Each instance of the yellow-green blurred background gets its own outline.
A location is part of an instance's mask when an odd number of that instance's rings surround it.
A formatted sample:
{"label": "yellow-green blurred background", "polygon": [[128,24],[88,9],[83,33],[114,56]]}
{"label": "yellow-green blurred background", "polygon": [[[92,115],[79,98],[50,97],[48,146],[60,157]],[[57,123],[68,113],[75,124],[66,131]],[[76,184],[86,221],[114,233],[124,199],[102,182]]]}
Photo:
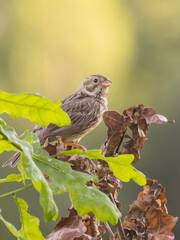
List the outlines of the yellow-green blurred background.
{"label": "yellow-green blurred background", "polygon": [[[6,91],[14,93],[24,92],[31,93],[39,92],[52,100],[60,100],[75,91],[86,76],[98,73],[105,75],[113,82],[108,97],[110,110],[122,111],[124,109],[142,103],[146,106],[154,107],[158,113],[165,115],[170,120],[176,119],[176,124],[152,125],[148,134],[148,138],[141,156],[141,161],[135,166],[148,177],[156,179],[166,187],[167,205],[170,215],[179,216],[180,178],[179,163],[180,113],[179,109],[180,101],[180,0],[123,0],[48,0],[0,0],[0,89]],[[38,195],[32,189],[18,195],[28,201],[30,213],[40,217],[41,221],[40,227],[45,237],[51,231],[54,223],[45,224],[43,220],[43,213],[38,201]],[[0,201],[0,206],[3,216],[19,229],[20,227],[18,211],[13,199],[9,197]],[[88,149],[98,148],[106,139],[106,128],[103,123],[97,129],[84,138],[81,142]],[[122,203],[122,213],[126,214],[129,203],[133,201],[141,188],[132,182],[124,184],[124,188],[120,193],[119,199]],[[27,120],[12,119],[3,113],[3,118],[20,133],[28,128],[32,131],[34,124]],[[62,216],[67,216],[67,208],[70,204],[67,195],[55,198]],[[15,239],[1,222],[0,224],[1,240]],[[11,183],[2,185],[0,189],[2,194],[9,191],[20,185]],[[18,171],[15,169],[2,168],[0,172],[0,178]],[[1,156],[1,164],[11,155],[6,153]],[[180,231],[177,225],[174,231],[177,238]]]}

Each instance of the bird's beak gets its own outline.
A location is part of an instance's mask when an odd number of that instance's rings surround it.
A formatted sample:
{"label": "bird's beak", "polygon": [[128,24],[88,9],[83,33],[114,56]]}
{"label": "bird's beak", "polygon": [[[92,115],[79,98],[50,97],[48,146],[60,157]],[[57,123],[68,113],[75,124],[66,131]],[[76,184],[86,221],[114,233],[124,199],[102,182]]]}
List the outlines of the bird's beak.
{"label": "bird's beak", "polygon": [[112,82],[111,81],[107,79],[108,80],[106,80],[101,84],[106,87],[107,87],[111,86]]}

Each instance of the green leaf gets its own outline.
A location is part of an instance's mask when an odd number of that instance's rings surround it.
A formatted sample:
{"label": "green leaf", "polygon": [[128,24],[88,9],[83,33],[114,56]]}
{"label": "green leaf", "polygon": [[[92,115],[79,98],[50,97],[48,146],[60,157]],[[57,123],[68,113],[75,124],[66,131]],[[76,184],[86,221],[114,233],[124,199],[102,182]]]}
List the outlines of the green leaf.
{"label": "green leaf", "polygon": [[[0,132],[7,141],[8,142],[13,146],[21,151],[21,160],[19,164],[18,163],[18,168],[20,171],[25,180],[26,177],[30,178],[32,181],[35,188],[39,193],[40,191],[40,203],[42,206],[44,210],[44,217],[46,221],[50,221],[51,219],[56,220],[58,214],[58,210],[56,205],[54,201],[52,192],[43,174],[39,168],[37,167],[32,158],[35,150],[36,153],[35,143],[31,145],[30,143],[19,138],[17,134],[12,127],[5,125],[5,124],[1,119],[0,124],[1,122],[0,128]],[[30,138],[28,138],[28,141],[30,141]]]}
{"label": "green leaf", "polygon": [[16,175],[18,174],[11,174],[9,175],[5,178],[4,179],[0,179],[0,183],[2,183],[14,181],[20,182],[24,179],[23,178],[21,174]]}
{"label": "green leaf", "polygon": [[30,143],[33,148],[33,153],[37,155],[40,155],[42,151],[42,148],[39,142],[39,137],[38,139],[37,135],[33,134],[33,133],[28,131],[27,129],[25,132],[21,134],[19,138],[22,140],[24,140]]}
{"label": "green leaf", "polygon": [[1,140],[0,138],[0,154],[5,151],[10,151],[15,150],[15,148],[12,144],[5,140]]}
{"label": "green leaf", "polygon": [[60,109],[61,102],[53,102],[44,97],[41,96],[37,94],[12,94],[1,91],[0,92],[0,114],[4,112],[6,112],[12,116],[10,117],[20,117],[27,118],[39,125],[41,126],[45,126],[45,127],[49,125],[49,123],[53,123],[59,127],[70,124],[70,120],[67,114]]}
{"label": "green leaf", "polygon": [[16,237],[17,237],[18,240],[27,240],[25,238],[21,236],[21,235],[13,225],[9,222],[5,220],[1,214],[0,212],[0,219],[6,226],[11,233]]}
{"label": "green leaf", "polygon": [[5,123],[1,118],[0,120],[0,133],[3,137],[3,139],[4,140],[0,139],[0,143],[2,141],[7,141],[7,147],[6,145],[4,146],[5,150],[9,151],[9,144],[11,144],[13,148],[13,150],[17,150],[22,151],[22,147],[28,149],[32,152],[33,150],[32,146],[27,142],[20,139],[19,139],[17,134],[12,127],[9,126],[5,124]]}
{"label": "green leaf", "polygon": [[86,186],[87,181],[93,181],[97,183],[98,179],[88,174],[72,170],[69,163],[60,161],[56,159],[45,157],[35,156],[34,160],[37,165],[41,170],[43,172],[49,176],[50,182],[50,186],[55,194],[62,194],[67,191],[69,194],[71,200],[74,207],[77,211],[80,216],[86,215],[90,212],[93,212],[98,220],[105,222],[107,221],[114,225],[116,224],[118,219],[121,215],[119,211],[106,195],[100,191],[94,188]]}
{"label": "green leaf", "polygon": [[21,155],[21,159],[20,166],[22,163],[22,166],[24,170],[24,172],[20,172],[23,174],[25,172],[26,176],[30,178],[32,181],[35,188],[40,194],[40,203],[44,210],[44,215],[45,221],[49,221],[53,218],[55,221],[58,215],[58,210],[56,205],[54,201],[52,192],[46,180],[41,171],[36,165],[32,159],[32,158],[28,151],[23,151]]}
{"label": "green leaf", "polygon": [[20,198],[15,198],[15,200],[17,204],[19,210],[20,216],[21,221],[22,225],[21,229],[18,231],[20,235],[28,240],[35,240],[33,239],[43,240],[44,238],[42,234],[39,229],[39,219],[27,213],[28,207],[27,203],[22,199]]}
{"label": "green leaf", "polygon": [[103,160],[107,162],[111,171],[113,172],[116,177],[122,181],[127,182],[132,178],[132,180],[141,186],[145,185],[146,183],[146,179],[144,175],[139,171],[134,168],[131,164],[134,158],[135,157],[131,154],[120,155],[116,157],[106,157],[102,156],[102,151],[100,150],[92,150],[85,152],[84,152],[79,149],[75,149],[73,150],[61,152],[61,153],[57,155],[64,155],[62,154],[71,155],[76,154],[85,156],[92,159],[99,159]]}

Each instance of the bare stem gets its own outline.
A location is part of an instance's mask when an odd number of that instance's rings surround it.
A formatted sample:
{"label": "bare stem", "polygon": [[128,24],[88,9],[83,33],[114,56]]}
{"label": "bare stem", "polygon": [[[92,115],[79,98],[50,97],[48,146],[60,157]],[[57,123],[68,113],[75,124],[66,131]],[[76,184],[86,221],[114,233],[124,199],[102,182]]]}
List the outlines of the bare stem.
{"label": "bare stem", "polygon": [[123,133],[122,137],[116,150],[116,153],[118,153],[120,147],[124,138],[126,131],[126,129]]}
{"label": "bare stem", "polygon": [[[121,218],[118,218],[118,221],[116,225],[115,226],[120,238],[120,240],[126,240],[125,234],[124,231],[122,224]],[[112,194],[110,194],[111,199],[114,204],[115,206],[116,204],[114,198]]]}
{"label": "bare stem", "polygon": [[115,240],[114,235],[108,223],[106,222],[104,222],[104,224],[109,233],[110,237],[110,239]]}
{"label": "bare stem", "polygon": [[26,190],[34,186],[33,185],[32,183],[23,187],[10,192],[0,195],[0,199],[13,195]]}
{"label": "bare stem", "polygon": [[116,229],[117,230],[119,234],[120,240],[126,240],[125,235],[122,224],[121,218],[118,218],[118,223],[115,225]]}

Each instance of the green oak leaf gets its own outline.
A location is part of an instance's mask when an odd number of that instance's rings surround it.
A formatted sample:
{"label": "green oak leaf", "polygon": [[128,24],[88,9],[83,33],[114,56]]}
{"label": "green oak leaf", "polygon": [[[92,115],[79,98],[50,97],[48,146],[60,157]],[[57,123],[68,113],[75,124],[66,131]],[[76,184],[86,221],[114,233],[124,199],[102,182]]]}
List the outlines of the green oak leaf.
{"label": "green oak leaf", "polygon": [[19,164],[19,165],[23,167],[17,168],[21,170],[21,174],[26,176],[30,178],[32,181],[35,188],[40,194],[40,203],[44,210],[44,215],[45,221],[50,221],[51,219],[56,220],[56,219],[58,215],[58,210],[56,205],[54,201],[52,192],[42,172],[41,171],[34,162],[31,155],[28,151],[23,151],[21,154],[21,160]]}
{"label": "green oak leaf", "polygon": [[18,117],[27,118],[35,123],[40,126],[45,126],[45,127],[49,125],[49,123],[53,123],[59,127],[70,124],[70,120],[67,114],[60,109],[61,102],[53,102],[44,97],[39,95],[40,94],[11,94],[6,92],[0,91],[0,114],[4,112],[6,112],[13,117]]}
{"label": "green oak leaf", "polygon": [[33,133],[28,131],[27,129],[25,132],[21,134],[19,138],[22,140],[24,140],[28,142],[32,145],[33,149],[33,153],[37,155],[40,155],[42,151],[42,148],[39,142],[39,137],[38,139],[37,135],[33,134]]}
{"label": "green oak leaf", "polygon": [[56,159],[43,156],[37,156],[33,158],[37,165],[41,170],[41,171],[49,176],[50,186],[54,193],[59,194],[63,194],[64,192],[68,192],[71,200],[74,207],[77,211],[80,216],[86,215],[90,212],[93,212],[98,220],[105,222],[107,221],[114,225],[116,224],[118,219],[121,215],[117,208],[106,195],[97,189],[90,187],[86,186],[87,181],[93,181],[97,183],[98,179],[88,174],[72,170],[69,163],[60,161]]}
{"label": "green oak leaf", "polygon": [[26,178],[30,178],[32,181],[35,188],[39,193],[40,191],[40,203],[42,206],[44,210],[44,216],[46,221],[50,221],[51,219],[56,220],[58,214],[58,210],[56,205],[54,201],[52,192],[43,174],[39,168],[37,167],[32,158],[34,149],[33,143],[32,145],[27,141],[20,139],[17,134],[12,127],[5,125],[3,121],[1,119],[0,123],[2,123],[0,126],[0,133],[6,140],[8,142],[13,146],[18,149],[21,153],[21,159],[19,165],[18,163],[18,167],[23,177],[24,182]]}
{"label": "green oak leaf", "polygon": [[17,237],[18,240],[28,240],[21,236],[21,235],[18,231],[13,225],[14,224],[12,224],[4,219],[2,215],[1,214],[0,212],[0,219],[6,226],[11,233],[16,237]]}
{"label": "green oak leaf", "polygon": [[22,150],[18,143],[20,143],[21,140],[19,139],[17,134],[12,127],[8,126],[0,117],[0,153],[2,153],[4,151],[10,151],[14,150],[16,151],[20,151]]}
{"label": "green oak leaf", "polygon": [[11,174],[9,175],[5,178],[4,179],[0,179],[0,183],[10,182],[15,181],[19,182],[23,181],[23,178],[21,174]]}
{"label": "green oak leaf", "polygon": [[64,155],[62,154],[71,155],[76,154],[85,156],[92,159],[99,159],[103,160],[107,162],[111,171],[113,172],[116,177],[122,181],[127,182],[132,178],[132,180],[141,186],[145,185],[146,183],[146,179],[144,175],[139,171],[134,168],[131,164],[132,160],[133,162],[134,157],[132,154],[128,154],[120,155],[116,157],[106,157],[102,156],[102,151],[100,150],[90,150],[86,152],[84,152],[79,149],[75,149],[73,150],[61,152],[61,153],[57,155]]}
{"label": "green oak leaf", "polygon": [[10,151],[15,150],[15,148],[12,144],[5,140],[1,140],[0,138],[0,154],[5,151]]}
{"label": "green oak leaf", "polygon": [[44,238],[42,234],[39,229],[39,219],[27,213],[28,207],[27,203],[22,199],[20,198],[14,198],[17,204],[19,210],[20,216],[21,221],[22,225],[21,229],[18,231],[20,235],[28,240],[35,240],[33,239],[43,240]]}

